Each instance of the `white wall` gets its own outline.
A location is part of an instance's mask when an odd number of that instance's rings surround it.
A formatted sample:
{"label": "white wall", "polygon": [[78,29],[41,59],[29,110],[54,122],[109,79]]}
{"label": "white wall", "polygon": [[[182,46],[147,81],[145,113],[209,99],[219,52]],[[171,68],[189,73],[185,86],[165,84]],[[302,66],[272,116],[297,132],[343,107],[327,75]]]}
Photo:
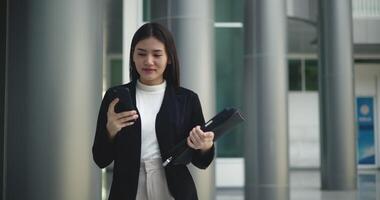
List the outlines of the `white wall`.
{"label": "white wall", "polygon": [[288,99],[289,97],[288,105],[289,113],[288,111],[289,127],[289,148],[290,168],[318,168],[320,165],[320,160],[319,133],[319,109],[318,92],[289,92]]}
{"label": "white wall", "polygon": [[376,96],[377,92],[377,83],[376,83],[380,76],[380,65],[366,64],[359,64],[361,65],[356,65],[355,70],[355,92],[356,96],[360,95],[361,96]]}
{"label": "white wall", "polygon": [[244,159],[242,158],[217,158],[216,161],[216,186],[219,187],[243,187],[244,185],[244,176],[245,172],[244,167]]}

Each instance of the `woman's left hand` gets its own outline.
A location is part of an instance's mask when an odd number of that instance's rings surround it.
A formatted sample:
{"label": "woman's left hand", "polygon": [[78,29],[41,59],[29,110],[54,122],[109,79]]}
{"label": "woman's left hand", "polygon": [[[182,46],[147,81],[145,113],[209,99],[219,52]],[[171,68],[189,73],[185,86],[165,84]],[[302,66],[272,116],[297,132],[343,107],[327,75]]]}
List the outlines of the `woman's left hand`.
{"label": "woman's left hand", "polygon": [[200,128],[200,126],[196,126],[191,130],[189,135],[187,139],[187,143],[191,148],[195,149],[199,149],[204,152],[210,150],[213,145],[214,133],[210,131],[211,132],[203,132]]}

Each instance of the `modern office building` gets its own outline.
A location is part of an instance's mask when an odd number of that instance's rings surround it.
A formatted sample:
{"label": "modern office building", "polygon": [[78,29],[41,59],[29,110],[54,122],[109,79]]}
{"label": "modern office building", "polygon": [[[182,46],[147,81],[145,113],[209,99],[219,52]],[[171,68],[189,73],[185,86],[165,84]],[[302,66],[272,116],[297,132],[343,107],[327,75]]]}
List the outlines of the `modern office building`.
{"label": "modern office building", "polygon": [[[202,171],[189,166],[196,181],[200,199],[304,199],[313,194],[315,199],[380,199],[380,136],[379,132],[380,78],[380,0],[150,0],[62,1],[40,0],[6,0],[0,2],[0,70],[0,103],[1,193],[2,199],[106,199],[113,166],[102,171],[92,161],[91,151],[97,114],[102,96],[108,87],[129,81],[129,47],[132,36],[136,29],[146,21],[157,21],[167,26],[174,35],[181,63],[181,84],[199,93],[206,120],[227,106],[241,109],[247,120],[217,142],[217,157],[209,169]],[[336,195],[329,193],[322,193],[327,190],[337,191]]]}

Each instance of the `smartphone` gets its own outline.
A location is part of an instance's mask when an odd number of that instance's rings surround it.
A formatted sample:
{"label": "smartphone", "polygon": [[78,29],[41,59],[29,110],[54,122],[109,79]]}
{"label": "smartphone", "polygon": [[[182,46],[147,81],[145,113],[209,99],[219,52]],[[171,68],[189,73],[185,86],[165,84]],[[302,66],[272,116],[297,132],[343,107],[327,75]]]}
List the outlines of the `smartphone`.
{"label": "smartphone", "polygon": [[126,111],[135,110],[135,108],[133,105],[131,95],[129,89],[125,87],[118,87],[113,89],[113,94],[114,98],[119,98],[119,102],[115,105],[115,112],[118,113]]}

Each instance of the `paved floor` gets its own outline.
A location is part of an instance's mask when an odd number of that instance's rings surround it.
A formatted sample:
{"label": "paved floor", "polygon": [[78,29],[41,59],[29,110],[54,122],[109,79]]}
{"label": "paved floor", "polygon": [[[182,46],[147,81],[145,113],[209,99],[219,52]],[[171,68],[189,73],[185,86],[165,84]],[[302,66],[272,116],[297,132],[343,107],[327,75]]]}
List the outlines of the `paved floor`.
{"label": "paved floor", "polygon": [[[290,170],[290,200],[380,200],[380,171],[360,170],[358,173],[358,189],[354,191],[320,191],[320,175],[319,171],[315,170]],[[217,192],[216,200],[244,200],[244,192],[243,188],[217,188]],[[111,178],[111,172],[107,172],[106,176],[106,180],[104,185],[108,186],[104,188],[104,199],[106,199]]]}
{"label": "paved floor", "polygon": [[[380,200],[380,171],[364,171],[362,170],[358,172],[358,189],[354,191],[324,191],[320,190],[320,172],[316,170],[290,170],[290,200]],[[244,200],[244,192],[243,188],[217,188],[217,200]]]}

